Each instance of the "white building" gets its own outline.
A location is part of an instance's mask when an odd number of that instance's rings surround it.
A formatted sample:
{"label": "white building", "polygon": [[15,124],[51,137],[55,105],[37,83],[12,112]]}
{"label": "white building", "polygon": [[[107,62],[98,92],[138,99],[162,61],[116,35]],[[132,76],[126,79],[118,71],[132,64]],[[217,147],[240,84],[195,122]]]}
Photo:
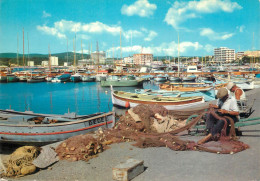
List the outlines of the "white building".
{"label": "white building", "polygon": [[214,55],[215,61],[230,62],[235,60],[235,51],[234,49],[230,49],[226,47],[222,47],[214,49]]}
{"label": "white building", "polygon": [[51,66],[58,66],[59,65],[58,62],[58,57],[52,56],[50,58]]}
{"label": "white building", "polygon": [[134,54],[133,57],[133,62],[134,64],[143,65],[151,65],[151,64],[153,60],[153,54],[145,54],[141,53],[143,54]]}
{"label": "white building", "polygon": [[65,67],[70,66],[73,64],[70,62],[64,62],[64,66],[67,66]]}
{"label": "white building", "polygon": [[28,61],[27,64],[28,66],[33,67],[34,65],[34,61]]}
{"label": "white building", "polygon": [[42,61],[41,65],[44,66],[44,67],[49,65],[49,61]]}
{"label": "white building", "polygon": [[236,59],[242,59],[244,55],[244,52],[237,52],[236,55]]}
{"label": "white building", "polygon": [[123,63],[128,64],[133,64],[134,63],[133,58],[134,57],[124,57],[123,59]]}
{"label": "white building", "polygon": [[95,61],[93,62],[96,64],[105,64],[106,54],[106,52],[104,51],[96,52],[96,51],[92,53],[91,54],[91,59]]}

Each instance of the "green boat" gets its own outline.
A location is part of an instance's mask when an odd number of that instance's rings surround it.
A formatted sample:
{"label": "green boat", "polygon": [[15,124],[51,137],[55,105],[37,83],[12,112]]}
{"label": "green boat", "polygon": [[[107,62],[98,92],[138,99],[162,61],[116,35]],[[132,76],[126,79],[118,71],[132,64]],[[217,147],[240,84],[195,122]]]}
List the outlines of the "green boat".
{"label": "green boat", "polygon": [[7,74],[7,82],[18,82],[19,81],[18,77],[13,74]]}
{"label": "green boat", "polygon": [[7,76],[1,75],[0,76],[0,82],[7,82]]}
{"label": "green boat", "polygon": [[125,87],[138,86],[142,86],[143,82],[143,79],[136,79],[136,77],[131,75],[127,76],[125,76],[120,78],[119,76],[112,76],[107,78],[107,80],[102,80],[101,82],[101,86],[104,87],[108,87],[112,85],[114,87]]}

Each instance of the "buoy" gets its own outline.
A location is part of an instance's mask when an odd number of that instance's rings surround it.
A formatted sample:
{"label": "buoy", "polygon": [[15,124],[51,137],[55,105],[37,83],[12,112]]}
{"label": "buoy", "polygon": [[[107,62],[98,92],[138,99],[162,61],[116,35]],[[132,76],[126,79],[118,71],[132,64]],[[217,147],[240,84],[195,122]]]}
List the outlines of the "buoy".
{"label": "buoy", "polygon": [[130,108],[130,103],[128,102],[126,102],[125,105],[126,108]]}
{"label": "buoy", "polygon": [[106,94],[108,91],[105,91]]}

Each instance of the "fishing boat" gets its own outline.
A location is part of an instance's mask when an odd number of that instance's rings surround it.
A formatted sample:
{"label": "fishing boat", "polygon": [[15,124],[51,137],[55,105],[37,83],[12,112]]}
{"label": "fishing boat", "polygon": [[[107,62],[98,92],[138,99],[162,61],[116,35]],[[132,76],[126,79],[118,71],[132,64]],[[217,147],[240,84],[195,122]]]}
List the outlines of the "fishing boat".
{"label": "fishing boat", "polygon": [[223,83],[214,85],[210,83],[163,83],[165,84],[160,84],[159,87],[161,90],[174,91],[186,92],[199,91],[207,91],[213,88],[218,89],[224,87],[226,87],[227,83]]}
{"label": "fishing boat", "polygon": [[212,87],[212,89],[201,91],[193,91],[189,92],[177,91],[157,90],[145,89],[135,89],[135,93],[140,94],[152,95],[161,96],[179,97],[188,97],[199,96],[203,96],[206,103],[207,102],[212,101],[216,99],[215,96],[215,91]]}
{"label": "fishing boat", "polygon": [[182,79],[180,77],[170,76],[169,79],[170,82],[182,82]]}
{"label": "fishing boat", "polygon": [[183,82],[195,82],[196,80],[196,76],[195,75],[191,75],[191,76],[184,77],[182,78]]}
{"label": "fishing boat", "polygon": [[27,79],[27,83],[32,83],[45,82],[45,80],[46,76],[33,76],[28,78]]}
{"label": "fishing boat", "polygon": [[80,82],[81,81],[81,77],[82,77],[80,73],[76,73],[72,75],[71,76],[70,78],[72,82]]}
{"label": "fishing boat", "polygon": [[123,107],[129,108],[130,107],[134,107],[140,104],[144,104],[153,105],[155,104],[164,106],[166,109],[171,110],[181,110],[197,106],[199,106],[205,102],[203,97],[202,96],[190,97],[180,97],[160,96],[153,95],[139,94],[121,91],[114,91],[111,87],[111,91],[112,101],[113,105],[117,105]]}
{"label": "fishing boat", "polygon": [[70,137],[94,131],[101,127],[106,128],[110,128],[114,126],[115,122],[115,116],[114,112],[102,113],[97,113],[89,115],[78,116],[74,113],[67,114],[63,115],[56,115],[38,114],[30,112],[19,112],[11,110],[0,110],[0,143],[27,144],[44,144],[56,142],[64,140]]}
{"label": "fishing boat", "polygon": [[69,82],[70,80],[71,74],[66,73],[58,76],[57,76],[50,81],[52,82]]}
{"label": "fishing boat", "polygon": [[163,82],[167,81],[167,77],[164,75],[161,74],[154,77],[154,79],[155,81],[159,82]]}
{"label": "fishing boat", "polygon": [[19,80],[16,75],[12,74],[8,74],[6,75],[7,77],[7,82],[18,82]]}
{"label": "fishing boat", "polygon": [[143,82],[143,79],[136,79],[136,77],[131,75],[129,75],[127,76],[121,77],[121,78],[117,76],[109,76],[106,81],[101,81],[101,86],[104,87],[114,86],[117,87],[126,87],[137,86],[141,86]]}
{"label": "fishing boat", "polygon": [[85,75],[84,74],[81,78],[82,82],[95,82],[96,78],[95,76]]}
{"label": "fishing boat", "polygon": [[7,82],[7,76],[5,75],[0,75],[0,82]]}

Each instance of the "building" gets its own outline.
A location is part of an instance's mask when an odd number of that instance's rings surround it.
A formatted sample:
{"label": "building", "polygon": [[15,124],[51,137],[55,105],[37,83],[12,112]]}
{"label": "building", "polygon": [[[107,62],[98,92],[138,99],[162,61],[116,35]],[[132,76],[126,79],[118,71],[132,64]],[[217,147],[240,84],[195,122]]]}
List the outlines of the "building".
{"label": "building", "polygon": [[133,57],[133,62],[134,64],[143,65],[151,65],[151,64],[153,60],[153,54],[145,54],[141,53],[143,54],[134,54]]}
{"label": "building", "polygon": [[236,55],[236,59],[242,59],[244,55],[244,52],[237,52]]}
{"label": "building", "polygon": [[49,61],[42,61],[41,65],[44,66],[44,67],[49,65]]}
{"label": "building", "polygon": [[216,62],[230,62],[235,60],[235,51],[234,49],[230,49],[226,47],[222,47],[214,49],[214,57]]}
{"label": "building", "polygon": [[70,62],[64,62],[64,66],[67,67],[67,66],[71,66],[73,64]]}
{"label": "building", "polygon": [[133,58],[134,57],[124,57],[123,59],[123,63],[128,64],[133,64],[134,63]]}
{"label": "building", "polygon": [[106,54],[106,52],[104,51],[96,52],[96,51],[92,53],[91,54],[91,59],[94,60],[94,64],[105,64]]}
{"label": "building", "polygon": [[256,50],[258,51],[245,51],[244,54],[245,56],[254,57],[260,57],[260,50]]}
{"label": "building", "polygon": [[29,67],[33,67],[34,65],[34,61],[28,61],[27,64]]}
{"label": "building", "polygon": [[51,66],[58,66],[59,65],[58,62],[58,57],[52,56],[50,58]]}

